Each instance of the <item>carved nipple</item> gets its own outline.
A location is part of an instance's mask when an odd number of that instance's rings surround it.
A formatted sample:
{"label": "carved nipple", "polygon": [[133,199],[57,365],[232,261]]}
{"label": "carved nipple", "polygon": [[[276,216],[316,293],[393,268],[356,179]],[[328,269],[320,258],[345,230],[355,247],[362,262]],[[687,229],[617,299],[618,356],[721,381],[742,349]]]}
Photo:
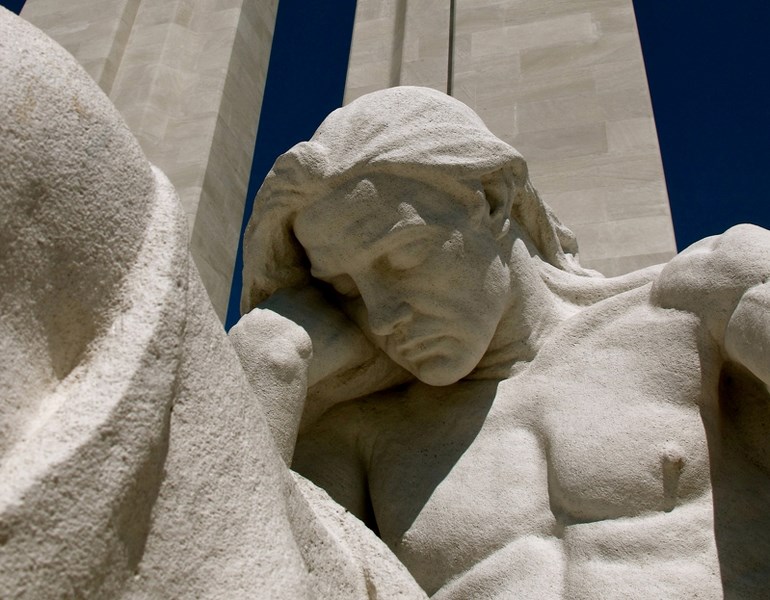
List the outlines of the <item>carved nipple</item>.
{"label": "carved nipple", "polygon": [[664,500],[663,501],[663,510],[667,512],[671,511],[676,505],[677,501],[679,478],[685,463],[684,452],[678,444],[670,443],[665,445],[660,454],[662,471]]}

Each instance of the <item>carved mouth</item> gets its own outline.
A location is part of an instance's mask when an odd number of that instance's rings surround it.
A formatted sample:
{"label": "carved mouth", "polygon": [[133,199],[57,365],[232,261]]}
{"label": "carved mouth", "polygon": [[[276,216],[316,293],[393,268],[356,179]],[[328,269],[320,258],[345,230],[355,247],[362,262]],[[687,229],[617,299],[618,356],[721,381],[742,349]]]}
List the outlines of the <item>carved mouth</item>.
{"label": "carved mouth", "polygon": [[401,356],[411,361],[418,360],[428,355],[435,354],[438,348],[446,336],[427,335],[413,339],[409,339],[396,346],[395,350]]}

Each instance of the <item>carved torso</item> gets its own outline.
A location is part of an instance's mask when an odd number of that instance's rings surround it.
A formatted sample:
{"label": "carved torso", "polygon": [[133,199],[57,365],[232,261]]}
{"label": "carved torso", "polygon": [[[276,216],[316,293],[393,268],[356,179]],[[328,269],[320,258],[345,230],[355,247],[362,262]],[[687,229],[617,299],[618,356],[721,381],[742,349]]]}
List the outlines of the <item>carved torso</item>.
{"label": "carved torso", "polygon": [[[442,389],[419,384],[347,404],[332,412],[298,449],[298,466],[343,502],[346,493],[324,475],[322,453],[324,430],[335,429],[335,453],[347,442],[365,467],[366,487],[379,533],[429,593],[446,598],[473,597],[475,589],[496,590],[499,598],[537,592],[538,597],[722,597],[713,518],[710,476],[708,426],[717,407],[721,357],[693,314],[649,305],[647,287],[601,302],[566,321],[530,364],[518,365],[510,378],[502,382],[469,380]],[[685,590],[676,572],[684,568],[693,573]],[[304,451],[314,453],[316,466],[305,469]]]}

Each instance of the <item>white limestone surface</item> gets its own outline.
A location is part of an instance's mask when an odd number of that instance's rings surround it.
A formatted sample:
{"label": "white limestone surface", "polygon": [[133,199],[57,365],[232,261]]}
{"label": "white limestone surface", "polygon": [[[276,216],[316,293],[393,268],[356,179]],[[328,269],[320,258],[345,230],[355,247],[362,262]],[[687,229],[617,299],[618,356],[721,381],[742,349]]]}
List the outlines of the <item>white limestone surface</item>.
{"label": "white limestone surface", "polygon": [[[536,194],[521,154],[492,134],[467,106],[433,89],[401,87],[368,94],[330,115],[312,138],[279,158],[259,193],[247,235],[244,274],[244,332],[285,315],[284,332],[300,325],[310,338],[307,403],[301,391],[270,416],[289,456],[296,435],[292,465],[375,531],[432,598],[766,598],[770,593],[770,366],[770,232],[747,224],[700,242],[667,263],[617,277],[604,277],[579,265],[576,240]],[[252,371],[248,345],[237,344],[246,371]],[[324,410],[313,408],[320,395]]]}
{"label": "white limestone surface", "polygon": [[48,34],[76,58],[115,104],[150,161],[163,170],[175,187],[187,217],[193,258],[220,320],[225,320],[253,153],[274,30],[278,1],[225,0],[142,2],[138,0],[74,0],[63,3],[58,0],[26,0],[21,16]]}
{"label": "white limestone surface", "polygon": [[[518,149],[525,157],[542,195],[581,241],[583,264],[613,276],[671,259],[676,251],[664,176],[632,0],[461,0],[456,2],[453,62],[452,95],[476,111],[495,135]],[[345,95],[346,104],[366,93],[398,85],[418,85],[446,91],[450,33],[448,0],[358,0]]]}
{"label": "white limestone surface", "polygon": [[[260,395],[253,391],[209,301],[189,254],[184,216],[172,186],[160,171],[150,166],[122,119],[104,94],[67,53],[38,30],[0,8],[0,356],[0,594],[4,598],[425,598],[424,594],[384,544],[309,482],[297,482],[281,459],[263,413]],[[265,364],[265,379],[289,375]]]}
{"label": "white limestone surface", "polygon": [[261,189],[247,240],[243,319],[229,339],[224,333],[188,254],[184,217],[170,182],[149,164],[111,103],[66,52],[28,24],[3,9],[0,13],[0,419],[0,590],[9,598],[545,598],[766,598],[770,590],[770,407],[770,232],[746,224],[692,246],[667,264],[608,279],[579,266],[576,240],[537,195],[520,154],[490,133],[470,108],[433,90],[406,87],[365,96],[328,117],[314,137],[281,157]]}

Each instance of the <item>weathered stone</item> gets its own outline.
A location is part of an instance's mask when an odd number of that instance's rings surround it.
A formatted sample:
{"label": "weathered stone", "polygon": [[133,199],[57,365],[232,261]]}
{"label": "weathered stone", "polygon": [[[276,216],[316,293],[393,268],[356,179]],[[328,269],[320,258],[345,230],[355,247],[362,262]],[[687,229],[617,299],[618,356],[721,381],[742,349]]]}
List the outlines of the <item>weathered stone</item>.
{"label": "weathered stone", "polygon": [[308,482],[297,484],[278,454],[257,393],[252,390],[189,257],[185,220],[173,187],[159,170],[151,167],[112,104],[69,55],[39,31],[0,8],[0,353],[0,424],[0,586],[3,598],[365,598],[422,598],[424,594],[382,542]]}
{"label": "weathered stone", "polygon": [[[310,338],[309,389],[293,465],[376,531],[432,598],[629,598],[764,598],[770,591],[770,447],[767,436],[770,425],[770,231],[744,224],[693,246],[666,264],[608,279],[579,267],[576,240],[538,197],[520,154],[491,134],[469,108],[439,92],[422,88],[396,88],[364,96],[329,116],[313,137],[279,158],[259,193],[246,239],[243,308],[249,311],[243,326],[257,336],[261,319],[287,316],[286,330],[301,325]],[[326,307],[306,289],[316,287],[325,295]],[[375,378],[367,375],[374,358],[380,362]],[[320,387],[323,410],[314,409]],[[301,411],[302,393],[290,405]],[[339,345],[365,348],[346,353]]]}
{"label": "weathered stone", "polygon": [[226,337],[189,256],[184,218],[172,185],[148,160],[108,99],[64,51],[34,28],[2,9],[0,16],[0,368],[0,588],[9,598],[426,598],[526,597],[549,598],[765,598],[770,590],[770,393],[770,232],[747,224],[698,243],[666,264],[610,279],[579,266],[576,240],[534,191],[522,156],[492,134],[470,108],[434,90],[401,87],[362,97],[329,116],[313,138],[280,157],[260,192],[247,234],[242,321]]}

